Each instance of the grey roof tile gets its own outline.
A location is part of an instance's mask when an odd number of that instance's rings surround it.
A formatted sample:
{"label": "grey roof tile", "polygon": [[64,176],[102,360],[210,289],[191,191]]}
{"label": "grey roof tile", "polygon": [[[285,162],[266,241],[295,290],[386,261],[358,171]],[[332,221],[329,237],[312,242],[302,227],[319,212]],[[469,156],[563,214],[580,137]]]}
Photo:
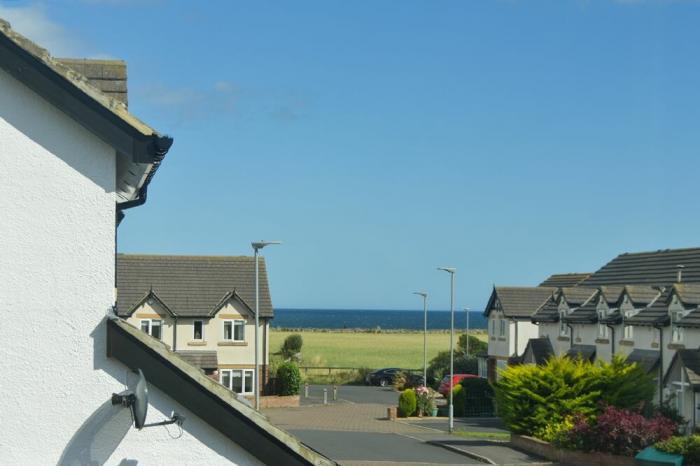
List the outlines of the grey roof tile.
{"label": "grey roof tile", "polygon": [[549,338],[545,337],[540,337],[538,338],[531,338],[528,342],[521,358],[521,363],[533,363],[539,365],[545,364],[547,360],[555,354]]}
{"label": "grey roof tile", "polygon": [[564,354],[568,357],[573,358],[580,358],[584,360],[591,361],[595,360],[596,349],[596,345],[574,345]]}
{"label": "grey roof tile", "polygon": [[212,351],[202,350],[179,350],[175,352],[183,359],[198,368],[205,369],[216,369],[218,365],[217,351],[213,350]]}
{"label": "grey roof tile", "polygon": [[680,362],[685,369],[688,377],[688,382],[694,387],[696,392],[700,387],[700,349],[678,349],[676,352],[666,373],[665,380],[669,377],[672,372],[671,369],[674,365]]}
{"label": "grey roof tile", "polygon": [[648,373],[652,372],[656,367],[657,369],[660,359],[660,352],[655,350],[641,349],[635,349],[627,356],[626,361],[630,363],[636,363],[639,365]]}
{"label": "grey roof tile", "polygon": [[[121,316],[127,316],[136,304],[152,290],[161,301],[174,313],[179,316],[205,317],[211,314],[226,296],[235,291],[250,309],[254,309],[254,258],[247,256],[190,256],[117,254],[117,313]],[[264,258],[260,257],[260,317],[272,317],[273,313]]]}
{"label": "grey roof tile", "polygon": [[684,249],[670,249],[636,253],[625,253],[616,257],[586,279],[582,281],[580,285],[589,286],[639,284],[669,286],[677,281],[677,265],[684,265],[682,277],[682,282],[700,282],[700,248],[688,248]]}
{"label": "grey roof tile", "polygon": [[551,287],[563,287],[576,286],[592,274],[588,272],[586,273],[574,273],[554,274],[550,276],[538,286]]}
{"label": "grey roof tile", "polygon": [[505,287],[497,286],[495,289],[495,294],[501,304],[505,317],[525,318],[529,317],[535,313],[541,306],[557,289],[550,287]]}

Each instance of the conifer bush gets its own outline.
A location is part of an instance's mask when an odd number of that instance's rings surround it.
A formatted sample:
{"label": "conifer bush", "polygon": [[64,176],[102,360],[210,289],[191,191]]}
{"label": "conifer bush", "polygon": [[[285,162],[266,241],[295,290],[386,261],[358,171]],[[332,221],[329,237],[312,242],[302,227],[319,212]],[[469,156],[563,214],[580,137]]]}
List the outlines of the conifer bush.
{"label": "conifer bush", "polygon": [[508,427],[515,433],[531,435],[543,432],[549,424],[561,424],[569,417],[576,415],[586,418],[594,418],[606,405],[627,409],[640,409],[651,402],[655,388],[653,380],[639,365],[625,363],[623,358],[617,357],[610,363],[603,362],[591,363],[582,359],[561,358],[550,358],[545,365],[524,365],[510,366],[501,372],[501,378],[494,386],[496,400],[499,413]]}
{"label": "conifer bush", "polygon": [[407,417],[412,415],[416,410],[417,400],[415,391],[412,389],[407,389],[400,393],[399,400],[399,415],[403,417]]}
{"label": "conifer bush", "polygon": [[278,394],[283,396],[294,395],[298,395],[300,391],[301,379],[301,375],[298,366],[292,362],[282,362],[277,369],[277,374]]}

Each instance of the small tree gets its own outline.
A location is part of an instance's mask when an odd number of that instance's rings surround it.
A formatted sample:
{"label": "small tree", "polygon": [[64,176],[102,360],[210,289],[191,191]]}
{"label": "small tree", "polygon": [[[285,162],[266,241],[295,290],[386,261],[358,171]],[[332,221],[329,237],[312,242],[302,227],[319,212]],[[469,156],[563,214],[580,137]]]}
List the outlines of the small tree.
{"label": "small tree", "polygon": [[[487,343],[472,335],[469,335],[468,338],[469,345],[469,349],[468,354],[474,356],[479,353],[486,353],[488,350],[488,345]],[[457,353],[466,354],[467,344],[467,334],[463,334],[459,336],[456,351]]]}
{"label": "small tree", "polygon": [[301,381],[301,375],[298,367],[294,362],[287,362],[281,363],[277,370],[277,378],[278,394],[283,396],[290,395],[295,395],[299,394]]}
{"label": "small tree", "polygon": [[282,347],[280,352],[285,359],[291,359],[299,354],[301,350],[303,344],[303,340],[301,334],[292,334],[287,336],[283,343]]}
{"label": "small tree", "polygon": [[[431,360],[427,369],[428,380],[438,384],[443,377],[449,373],[450,365],[450,355],[449,351],[441,351]],[[454,360],[454,370],[456,374],[477,374],[478,370],[477,360],[473,355],[468,358],[464,357],[462,354],[455,351]]]}
{"label": "small tree", "polygon": [[416,410],[417,400],[415,391],[412,389],[407,389],[400,393],[399,400],[399,415],[405,417],[411,416]]}

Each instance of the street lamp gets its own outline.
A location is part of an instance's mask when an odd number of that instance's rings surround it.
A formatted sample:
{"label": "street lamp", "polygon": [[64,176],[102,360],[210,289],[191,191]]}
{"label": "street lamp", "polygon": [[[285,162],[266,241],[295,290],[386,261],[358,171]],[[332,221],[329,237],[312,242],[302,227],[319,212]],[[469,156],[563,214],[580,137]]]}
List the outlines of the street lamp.
{"label": "street lamp", "polygon": [[466,314],[466,356],[468,359],[469,355],[469,342],[470,320],[470,309],[467,307],[465,307],[464,310]]}
{"label": "street lamp", "polygon": [[280,244],[282,243],[279,241],[261,241],[257,242],[252,242],[251,245],[254,249],[255,271],[255,340],[254,344],[255,348],[255,372],[254,381],[255,403],[255,409],[258,410],[259,406],[260,386],[259,381],[260,370],[259,363],[259,263],[258,258],[259,254],[259,250],[269,245]]}
{"label": "street lamp", "polygon": [[416,295],[422,296],[423,300],[424,314],[424,350],[423,379],[423,384],[427,386],[427,302],[428,292],[412,292]]}
{"label": "street lamp", "polygon": [[456,272],[456,268],[450,267],[438,267],[438,270],[444,271],[450,273],[450,307],[451,317],[450,340],[450,381],[448,385],[450,389],[449,394],[449,432],[452,433],[454,429],[453,397],[452,385],[454,380],[454,342],[453,344],[454,336],[454,276]]}

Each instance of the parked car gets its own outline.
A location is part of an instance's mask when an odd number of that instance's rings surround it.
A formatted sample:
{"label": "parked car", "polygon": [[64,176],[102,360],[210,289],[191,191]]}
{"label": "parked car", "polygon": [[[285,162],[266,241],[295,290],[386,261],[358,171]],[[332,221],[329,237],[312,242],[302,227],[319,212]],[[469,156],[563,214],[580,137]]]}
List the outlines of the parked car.
{"label": "parked car", "polygon": [[449,393],[454,386],[460,383],[463,379],[470,378],[476,378],[479,376],[472,374],[454,374],[453,376],[452,383],[450,383],[450,375],[446,375],[442,380],[437,391],[441,394],[446,397],[450,394]]}
{"label": "parked car", "polygon": [[371,385],[378,385],[384,387],[393,384],[395,376],[402,371],[398,368],[385,368],[383,369],[379,369],[368,374],[365,379],[366,384]]}
{"label": "parked car", "polygon": [[403,388],[415,388],[421,386],[425,386],[425,380],[422,374],[418,374],[408,373],[406,376],[406,381]]}

